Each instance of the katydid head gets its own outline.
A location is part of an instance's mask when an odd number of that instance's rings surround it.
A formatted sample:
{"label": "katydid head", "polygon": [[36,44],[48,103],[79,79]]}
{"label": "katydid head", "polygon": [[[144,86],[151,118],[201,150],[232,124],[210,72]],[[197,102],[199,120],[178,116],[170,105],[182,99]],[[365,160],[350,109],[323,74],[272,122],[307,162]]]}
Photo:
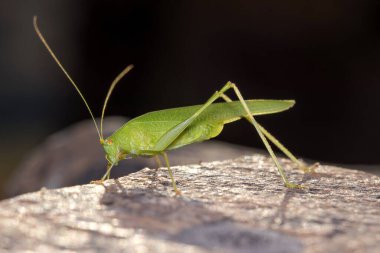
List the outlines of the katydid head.
{"label": "katydid head", "polygon": [[83,101],[93,121],[99,137],[100,143],[103,147],[106,153],[106,158],[112,165],[116,165],[121,158],[117,146],[113,143],[111,139],[104,139],[103,132],[103,122],[106,106],[107,108],[108,101],[116,85],[133,67],[133,65],[129,65],[114,79],[109,88],[103,105],[100,123],[100,128],[99,128],[94,116],[84,96],[81,92],[76,84],[63,66],[54,53],[46,41],[39,29],[37,23],[37,18],[35,15],[33,19],[33,24],[36,32],[38,36],[52,57],[74,87]]}
{"label": "katydid head", "polygon": [[102,145],[105,152],[107,161],[111,164],[113,165],[117,165],[117,164],[120,159],[120,153],[118,148],[116,144],[110,139],[107,139],[103,141]]}

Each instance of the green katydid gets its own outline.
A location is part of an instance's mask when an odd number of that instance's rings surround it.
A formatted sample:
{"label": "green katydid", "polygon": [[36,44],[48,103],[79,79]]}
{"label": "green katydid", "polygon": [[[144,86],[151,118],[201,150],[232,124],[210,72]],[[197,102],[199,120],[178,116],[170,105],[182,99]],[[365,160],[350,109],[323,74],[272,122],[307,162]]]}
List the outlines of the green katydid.
{"label": "green katydid", "polygon": [[[155,157],[160,165],[159,155],[164,158],[171,180],[174,191],[179,194],[166,151],[174,149],[197,142],[204,141],[219,136],[225,124],[244,118],[255,128],[273,160],[286,187],[297,188],[302,187],[288,181],[281,165],[267,140],[268,139],[303,170],[309,169],[300,161],[272,135],[257,122],[254,116],[281,112],[290,108],[295,104],[295,100],[244,100],[237,86],[233,82],[228,82],[218,91],[213,94],[203,105],[199,105],[168,109],[147,113],[129,121],[107,138],[103,137],[103,120],[108,101],[117,83],[132,69],[133,65],[127,66],[115,79],[110,86],[103,105],[99,127],[89,106],[80,90],[51,49],[37,26],[37,16],[33,21],[35,30],[45,47],[77,91],[91,116],[105,152],[108,163],[106,172],[99,182],[109,179],[111,170],[121,160],[131,157],[142,156]],[[233,102],[225,93],[232,88],[239,100]],[[224,99],[226,102],[214,103],[218,98]]]}

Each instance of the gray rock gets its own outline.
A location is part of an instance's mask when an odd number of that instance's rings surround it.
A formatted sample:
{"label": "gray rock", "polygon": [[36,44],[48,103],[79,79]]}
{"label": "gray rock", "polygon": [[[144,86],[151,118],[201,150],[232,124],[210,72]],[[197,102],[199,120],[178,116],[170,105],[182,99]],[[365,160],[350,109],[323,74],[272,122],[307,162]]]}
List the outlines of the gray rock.
{"label": "gray rock", "polygon": [[108,180],[104,185],[94,185],[90,184],[53,190],[44,189],[0,202],[0,252],[182,252],[377,252],[380,247],[380,178],[372,174],[330,166],[320,166],[314,174],[304,174],[293,168],[291,162],[281,158],[291,182],[301,183],[307,187],[303,189],[289,189],[285,188],[270,158],[260,155],[254,155],[232,160],[221,161],[173,167],[175,178],[182,192],[181,196],[174,195],[166,168],[145,169],[121,178]]}

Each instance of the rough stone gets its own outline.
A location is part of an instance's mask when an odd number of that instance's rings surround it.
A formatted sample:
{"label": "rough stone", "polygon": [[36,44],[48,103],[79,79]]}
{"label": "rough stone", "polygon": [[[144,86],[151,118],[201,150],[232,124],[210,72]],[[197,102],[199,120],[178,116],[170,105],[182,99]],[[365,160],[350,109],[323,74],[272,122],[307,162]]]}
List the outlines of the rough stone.
{"label": "rough stone", "polygon": [[286,159],[281,160],[291,181],[305,185],[305,189],[289,189],[285,188],[270,158],[260,155],[254,155],[232,160],[220,161],[184,166],[177,166],[173,168],[177,183],[182,192],[182,196],[176,196],[173,192],[166,168],[152,169],[147,168],[124,177],[108,180],[102,185],[89,184],[52,190],[43,189],[0,202],[0,252],[140,252],[305,252],[377,252],[380,247],[380,178],[372,174],[330,166],[321,166],[312,174],[305,174],[293,168],[293,164]]}

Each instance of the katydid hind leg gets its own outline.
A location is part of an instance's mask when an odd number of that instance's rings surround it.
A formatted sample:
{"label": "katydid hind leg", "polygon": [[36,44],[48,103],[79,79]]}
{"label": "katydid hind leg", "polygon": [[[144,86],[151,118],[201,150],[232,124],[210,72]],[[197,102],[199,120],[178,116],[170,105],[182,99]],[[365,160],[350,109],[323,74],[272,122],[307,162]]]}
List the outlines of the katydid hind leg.
{"label": "katydid hind leg", "polygon": [[[315,167],[319,166],[318,165],[317,163],[310,166],[308,166],[303,162],[299,160],[296,156],[292,154],[288,148],[287,148],[275,137],[260,124],[256,121],[258,126],[260,130],[265,136],[268,139],[292,161],[297,164],[298,168],[305,172],[314,172]],[[232,101],[227,95],[223,94],[222,98],[227,102],[232,102]],[[246,116],[245,118],[249,123],[251,123],[249,119]]]}
{"label": "katydid hind leg", "polygon": [[232,88],[240,101],[243,107],[247,114],[247,120],[254,126],[265,146],[272,158],[275,163],[278,170],[284,182],[285,186],[292,188],[300,188],[300,186],[295,184],[290,183],[287,179],[283,169],[272,149],[265,136],[260,130],[260,128],[249,109],[240,92],[234,83],[228,81],[225,86],[223,86],[221,90],[214,93],[201,108],[188,119],[185,121],[180,123],[175,127],[167,132],[158,142],[161,142],[155,147],[165,148],[169,146],[176,138],[181,133],[210,105],[219,98],[224,98],[225,94],[228,90]]}
{"label": "katydid hind leg", "polygon": [[163,152],[196,118],[209,106],[217,99],[226,97],[225,92],[232,88],[240,101],[243,107],[247,114],[247,120],[254,126],[265,146],[272,158],[275,163],[278,170],[283,180],[285,185],[290,188],[300,188],[300,186],[295,184],[290,183],[287,179],[283,169],[265,136],[261,130],[259,125],[254,118],[236,85],[231,82],[227,82],[227,84],[220,90],[214,93],[206,102],[202,107],[189,118],[171,129],[162,136],[157,142],[153,150],[155,152]]}
{"label": "katydid hind leg", "polygon": [[[302,186],[292,183],[289,182],[280,163],[279,163],[278,159],[266,138],[264,134],[261,130],[260,126],[252,115],[252,114],[249,109],[238,88],[237,88],[235,84],[232,84],[231,86],[242,105],[247,114],[246,118],[254,127],[258,133],[262,141],[273,160],[277,168],[279,173],[281,176],[286,187],[291,188],[302,188]],[[226,96],[223,96],[224,94],[221,97],[225,99]]]}

